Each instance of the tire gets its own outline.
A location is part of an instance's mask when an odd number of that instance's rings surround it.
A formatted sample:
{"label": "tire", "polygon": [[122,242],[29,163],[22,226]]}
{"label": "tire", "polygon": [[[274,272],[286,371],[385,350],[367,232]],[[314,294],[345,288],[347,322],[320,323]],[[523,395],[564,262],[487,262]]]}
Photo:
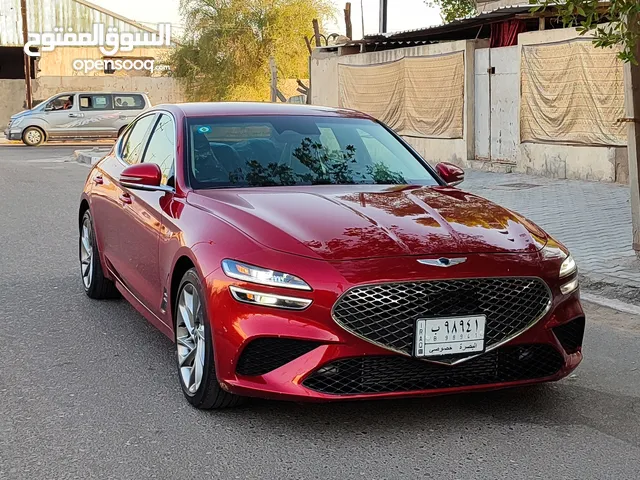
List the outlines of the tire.
{"label": "tire", "polygon": [[87,296],[93,299],[101,299],[118,298],[120,295],[114,283],[105,277],[102,269],[98,247],[95,238],[95,232],[90,211],[86,210],[84,214],[80,225],[79,244],[79,256],[81,271],[81,275],[85,292]]}
{"label": "tire", "polygon": [[45,142],[46,138],[45,134],[43,130],[37,127],[29,127],[24,130],[22,137],[22,140],[25,145],[33,147],[36,147],[41,145]]}
{"label": "tire", "polygon": [[211,324],[208,318],[204,295],[199,278],[195,269],[190,269],[183,277],[179,287],[174,308],[174,330],[178,378],[183,392],[188,402],[196,408],[205,410],[234,407],[244,403],[245,398],[226,392],[221,388],[216,375]]}

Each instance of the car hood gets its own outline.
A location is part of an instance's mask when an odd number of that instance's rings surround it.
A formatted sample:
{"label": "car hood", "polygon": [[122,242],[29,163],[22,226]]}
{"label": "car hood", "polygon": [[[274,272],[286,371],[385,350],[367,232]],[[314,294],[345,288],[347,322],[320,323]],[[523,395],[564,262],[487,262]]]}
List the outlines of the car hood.
{"label": "car hood", "polygon": [[28,114],[32,113],[32,110],[25,110],[15,114],[10,117],[11,120],[17,119],[17,118],[25,116]]}
{"label": "car hood", "polygon": [[284,252],[329,260],[341,260],[412,255],[457,255],[461,254],[535,252],[545,246],[548,237],[538,227],[518,215],[487,200],[451,187],[363,186],[312,186],[308,187],[279,187],[199,190],[189,194],[188,203],[208,211],[231,224],[263,245]]}

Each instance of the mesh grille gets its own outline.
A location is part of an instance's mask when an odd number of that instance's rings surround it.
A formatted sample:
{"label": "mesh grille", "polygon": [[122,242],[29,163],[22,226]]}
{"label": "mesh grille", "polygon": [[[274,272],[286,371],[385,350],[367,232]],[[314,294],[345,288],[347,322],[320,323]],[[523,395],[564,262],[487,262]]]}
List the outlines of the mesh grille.
{"label": "mesh grille", "polygon": [[582,345],[585,329],[585,318],[579,318],[558,327],[553,328],[553,331],[567,353],[569,354],[577,352]]}
{"label": "mesh grille", "polygon": [[449,388],[546,378],[554,375],[562,368],[564,361],[559,352],[549,345],[530,345],[526,346],[503,347],[461,364],[453,366],[441,365],[396,355],[361,357],[338,360],[325,365],[310,375],[303,383],[306,387],[325,394],[342,395],[414,391]]}
{"label": "mesh grille", "polygon": [[347,330],[374,343],[411,355],[413,346],[415,323],[418,318],[484,314],[487,318],[485,333],[487,349],[529,327],[546,312],[550,303],[550,290],[540,278],[488,278],[385,284],[357,287],[350,290],[338,300],[333,309],[333,316],[337,323]]}
{"label": "mesh grille", "polygon": [[252,376],[263,375],[286,364],[318,347],[321,343],[300,340],[281,338],[259,338],[249,343],[244,349],[241,355],[236,368],[238,374],[243,375]]}

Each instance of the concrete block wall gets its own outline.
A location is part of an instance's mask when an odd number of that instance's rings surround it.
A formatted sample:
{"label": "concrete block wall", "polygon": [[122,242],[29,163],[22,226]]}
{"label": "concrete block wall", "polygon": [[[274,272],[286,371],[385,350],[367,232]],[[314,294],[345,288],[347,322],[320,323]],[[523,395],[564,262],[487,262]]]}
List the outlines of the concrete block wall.
{"label": "concrete block wall", "polygon": [[[358,53],[351,48],[335,47],[332,51],[317,49],[313,52],[310,65],[312,94],[311,99],[313,104],[339,107],[338,80],[338,64],[372,64],[392,61],[405,56],[428,55],[458,51],[465,51],[465,126],[463,139],[405,138],[430,163],[447,161],[466,167],[487,170],[526,173],[550,177],[628,183],[628,164],[626,148],[621,147],[520,143],[520,67],[522,46],[566,41],[580,37],[575,29],[555,29],[520,34],[518,47],[491,48],[491,65],[497,68],[491,80],[496,83],[490,98],[485,83],[488,45],[487,40],[450,42],[369,53]],[[487,121],[487,116],[494,116],[488,127],[479,124]],[[490,148],[493,154],[488,156],[483,152]],[[479,62],[476,70],[475,60]]]}
{"label": "concrete block wall", "polygon": [[466,166],[467,158],[474,158],[474,106],[475,102],[474,87],[474,70],[475,48],[487,46],[487,40],[471,41],[459,41],[365,53],[353,53],[339,47],[331,51],[315,49],[311,59],[311,96],[312,104],[339,107],[338,71],[339,65],[362,65],[384,63],[410,56],[427,56],[458,52],[463,51],[465,56],[464,121],[463,138],[457,139],[410,137],[404,137],[423,157],[433,164],[444,161]]}

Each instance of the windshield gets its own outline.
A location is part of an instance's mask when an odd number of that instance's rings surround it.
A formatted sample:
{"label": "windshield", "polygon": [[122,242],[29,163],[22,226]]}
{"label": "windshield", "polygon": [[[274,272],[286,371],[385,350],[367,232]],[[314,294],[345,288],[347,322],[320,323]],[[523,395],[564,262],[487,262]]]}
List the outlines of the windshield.
{"label": "windshield", "polygon": [[437,181],[425,166],[383,126],[368,119],[304,116],[267,116],[235,117],[192,118],[188,121],[189,143],[189,176],[193,188],[249,187],[342,184],[391,184],[438,185]]}

